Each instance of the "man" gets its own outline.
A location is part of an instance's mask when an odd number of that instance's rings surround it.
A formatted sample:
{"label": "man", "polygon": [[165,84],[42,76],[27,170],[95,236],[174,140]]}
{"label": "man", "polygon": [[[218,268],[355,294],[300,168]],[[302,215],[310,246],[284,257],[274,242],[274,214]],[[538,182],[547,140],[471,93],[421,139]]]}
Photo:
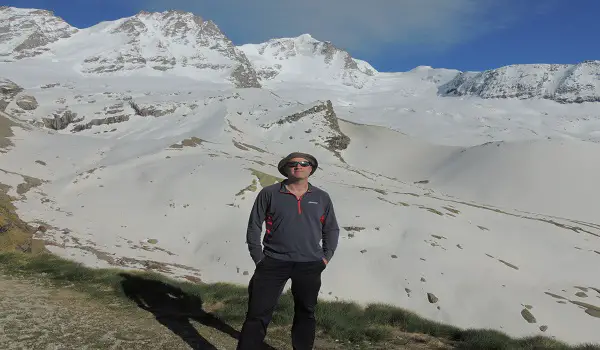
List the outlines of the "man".
{"label": "man", "polygon": [[[294,316],[291,334],[293,348],[297,350],[313,349],[316,324],[314,313],[321,284],[321,274],[333,256],[338,244],[339,230],[331,199],[327,193],[309,183],[308,179],[318,168],[318,161],[310,154],[294,152],[281,160],[278,165],[279,172],[288,178],[280,183],[265,187],[259,192],[250,214],[247,231],[247,242],[250,254],[256,264],[256,268],[248,287],[249,299],[246,319],[242,328],[237,350],[261,349],[275,307],[288,279],[292,281],[291,288],[294,300]],[[266,232],[261,245],[262,224],[266,221]]]}

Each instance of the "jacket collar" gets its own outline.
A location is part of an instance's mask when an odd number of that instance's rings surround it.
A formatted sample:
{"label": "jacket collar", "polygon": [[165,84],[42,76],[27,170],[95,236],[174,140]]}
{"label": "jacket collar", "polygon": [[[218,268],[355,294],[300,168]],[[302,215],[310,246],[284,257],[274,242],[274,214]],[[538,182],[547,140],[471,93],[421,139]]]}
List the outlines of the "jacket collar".
{"label": "jacket collar", "polygon": [[[279,192],[284,193],[291,193],[287,188],[285,185],[286,184],[286,180],[282,180],[280,184],[280,188]],[[312,192],[313,188],[312,184],[309,182],[308,184],[308,188],[307,193],[310,192]]]}

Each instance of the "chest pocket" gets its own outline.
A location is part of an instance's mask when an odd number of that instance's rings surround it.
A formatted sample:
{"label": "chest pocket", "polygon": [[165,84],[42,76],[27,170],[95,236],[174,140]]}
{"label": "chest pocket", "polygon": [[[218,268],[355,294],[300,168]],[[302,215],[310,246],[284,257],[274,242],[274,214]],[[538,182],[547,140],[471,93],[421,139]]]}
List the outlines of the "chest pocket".
{"label": "chest pocket", "polygon": [[302,205],[303,213],[305,213],[310,216],[319,219],[324,213],[324,206],[320,198],[308,198],[302,201]]}

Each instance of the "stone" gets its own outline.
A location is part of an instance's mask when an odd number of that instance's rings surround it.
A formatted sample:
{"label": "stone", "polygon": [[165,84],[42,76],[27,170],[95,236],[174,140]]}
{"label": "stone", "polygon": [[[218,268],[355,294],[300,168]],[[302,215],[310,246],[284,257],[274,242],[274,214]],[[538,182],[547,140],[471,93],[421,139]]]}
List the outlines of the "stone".
{"label": "stone", "polygon": [[28,95],[22,95],[17,99],[16,103],[19,107],[25,110],[33,110],[37,109],[39,105],[35,97]]}

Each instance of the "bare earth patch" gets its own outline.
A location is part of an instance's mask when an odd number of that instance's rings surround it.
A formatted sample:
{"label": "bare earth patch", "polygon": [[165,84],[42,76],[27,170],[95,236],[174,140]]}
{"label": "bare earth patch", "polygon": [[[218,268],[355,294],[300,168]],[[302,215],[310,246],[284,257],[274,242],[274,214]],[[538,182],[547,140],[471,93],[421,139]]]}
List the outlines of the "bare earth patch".
{"label": "bare earth patch", "polygon": [[[106,303],[94,300],[84,294],[66,288],[58,289],[32,279],[21,279],[0,275],[0,334],[0,348],[5,349],[37,348],[44,349],[78,348],[97,349],[187,349],[191,348],[183,339],[158,322],[152,314],[120,302]],[[226,334],[202,327],[194,327],[189,322],[189,331],[193,333],[186,339],[196,338],[194,348],[211,349],[235,349],[235,340]]]}
{"label": "bare earth patch", "polygon": [[13,145],[9,138],[14,136],[11,129],[12,126],[16,126],[16,124],[6,117],[0,113],[0,153],[4,153],[3,149]]}

